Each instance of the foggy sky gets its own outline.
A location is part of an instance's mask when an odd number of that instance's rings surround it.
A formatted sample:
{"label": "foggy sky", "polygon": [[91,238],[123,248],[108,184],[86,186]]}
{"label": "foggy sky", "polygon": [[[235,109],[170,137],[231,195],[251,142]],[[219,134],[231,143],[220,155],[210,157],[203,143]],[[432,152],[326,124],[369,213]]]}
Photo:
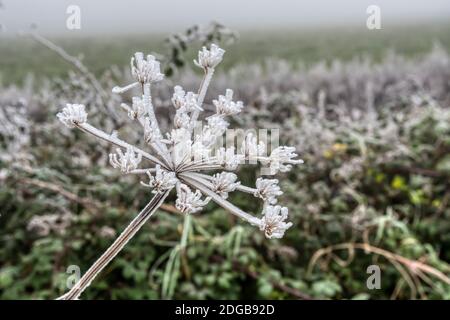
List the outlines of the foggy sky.
{"label": "foggy sky", "polygon": [[[373,3],[381,7],[382,27],[397,24],[407,23],[411,24],[434,21],[450,21],[450,0],[444,0],[377,0],[317,0],[309,1],[287,0],[168,0],[161,1],[144,0],[0,0],[4,6],[0,11],[0,21],[9,35],[28,28],[31,23],[37,23],[40,32],[46,34],[79,35],[117,33],[169,32],[180,31],[194,24],[206,24],[213,20],[220,22],[235,30],[280,28],[285,27],[293,28],[305,26],[360,25],[364,28],[367,17],[366,8]],[[68,31],[66,27],[66,8],[70,5],[78,5],[81,9],[81,30]]]}

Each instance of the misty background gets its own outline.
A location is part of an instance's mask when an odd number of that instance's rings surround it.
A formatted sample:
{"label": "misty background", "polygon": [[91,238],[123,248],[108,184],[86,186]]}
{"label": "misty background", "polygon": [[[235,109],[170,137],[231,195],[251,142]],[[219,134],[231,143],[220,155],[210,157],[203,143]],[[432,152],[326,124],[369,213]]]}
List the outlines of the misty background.
{"label": "misty background", "polygon": [[[353,0],[333,1],[319,0],[313,1],[271,0],[249,1],[235,0],[219,1],[199,0],[185,1],[181,0],[149,1],[131,0],[125,1],[91,0],[37,0],[33,1],[19,0],[1,0],[0,23],[3,27],[3,34],[12,35],[22,30],[27,30],[31,24],[36,24],[41,33],[49,35],[72,35],[81,36],[85,35],[119,33],[124,34],[131,33],[174,32],[194,24],[206,24],[214,19],[235,30],[291,28],[307,28],[321,26],[348,25],[365,28],[367,16],[366,10],[369,5],[378,5],[381,9],[382,28],[396,25],[447,22],[450,15],[450,0],[413,1],[401,0],[394,1],[384,0]],[[66,25],[67,14],[66,10],[69,5],[78,5],[81,10],[81,30],[67,30]]]}

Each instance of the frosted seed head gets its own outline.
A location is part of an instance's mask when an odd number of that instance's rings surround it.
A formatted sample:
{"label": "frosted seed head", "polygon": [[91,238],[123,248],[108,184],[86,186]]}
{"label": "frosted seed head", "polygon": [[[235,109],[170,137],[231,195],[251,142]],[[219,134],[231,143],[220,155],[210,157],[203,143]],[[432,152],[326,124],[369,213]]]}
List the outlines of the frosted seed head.
{"label": "frosted seed head", "polygon": [[278,185],[279,180],[275,179],[270,179],[258,178],[256,181],[256,191],[254,192],[254,196],[262,199],[266,202],[273,205],[277,203],[277,197],[283,194],[283,193]]}
{"label": "frosted seed head", "polygon": [[229,172],[224,172],[216,174],[213,176],[212,185],[212,189],[224,199],[228,198],[228,193],[235,191],[236,187],[240,186],[240,182],[236,182],[237,178],[236,174]]}
{"label": "frosted seed head", "polygon": [[142,185],[148,187],[153,188],[152,193],[156,194],[161,193],[165,191],[170,190],[175,186],[178,181],[174,172],[171,172],[161,169],[160,165],[158,165],[154,168],[156,169],[154,177],[149,171],[147,174],[149,178],[149,182],[148,184],[141,182]]}

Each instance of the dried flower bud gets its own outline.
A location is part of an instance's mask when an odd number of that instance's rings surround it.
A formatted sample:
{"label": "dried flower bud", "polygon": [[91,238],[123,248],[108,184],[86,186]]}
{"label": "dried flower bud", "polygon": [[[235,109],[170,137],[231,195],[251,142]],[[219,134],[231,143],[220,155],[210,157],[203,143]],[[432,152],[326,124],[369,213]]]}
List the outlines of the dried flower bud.
{"label": "dried flower bud", "polygon": [[158,130],[153,126],[151,121],[149,117],[146,117],[144,120],[144,141],[149,144],[160,140],[161,138],[161,136]]}
{"label": "dried flower bud", "polygon": [[128,115],[130,119],[138,119],[144,116],[145,116],[146,112],[142,99],[138,97],[133,97],[132,100],[132,107],[129,111],[128,109]]}
{"label": "dried flower bud", "polygon": [[259,156],[260,156],[264,155],[266,151],[266,147],[264,143],[265,142],[260,141],[258,144],[257,139],[258,138],[254,136],[253,133],[248,133],[245,137],[245,138],[241,146],[241,152],[245,157],[245,158],[250,160],[255,159]]}
{"label": "dried flower bud", "polygon": [[172,189],[178,181],[174,172],[171,172],[161,169],[160,164],[155,167],[156,171],[154,176],[148,171],[147,174],[149,178],[149,182],[148,184],[141,182],[141,184],[147,187],[153,188],[152,193],[156,194],[164,192],[164,191]]}
{"label": "dried flower bud", "polygon": [[188,114],[185,111],[184,113],[184,109],[178,109],[175,115],[174,120],[174,127],[178,129],[179,128],[184,128],[188,129],[189,127],[190,122],[190,118]]}
{"label": "dried flower bud", "polygon": [[237,114],[241,112],[243,108],[243,103],[242,101],[234,102],[232,100],[233,94],[233,90],[227,88],[225,96],[221,95],[219,95],[218,100],[213,100],[213,104],[215,105],[217,114],[227,116],[233,115]]}
{"label": "dried flower bud", "polygon": [[209,50],[205,47],[204,46],[200,52],[199,50],[198,56],[198,60],[194,60],[194,63],[199,67],[204,69],[213,68],[214,68],[222,61],[225,50],[221,49],[221,48],[214,44],[212,44]]}
{"label": "dried flower bud", "polygon": [[298,160],[292,159],[298,156],[295,152],[295,147],[280,146],[272,151],[270,156],[266,160],[261,160],[261,164],[268,165],[273,173],[277,173],[278,171],[283,172],[287,172],[291,169],[293,164],[299,164],[303,163],[303,160],[299,159]]}
{"label": "dried flower bud", "polygon": [[217,160],[218,164],[219,164],[227,170],[236,170],[239,165],[243,159],[243,155],[235,154],[235,149],[236,148],[232,147],[226,149],[222,147],[217,150],[216,155]]}
{"label": "dried flower bud", "polygon": [[276,197],[283,194],[283,193],[278,185],[279,180],[275,179],[270,179],[258,178],[256,181],[256,189],[257,189],[254,194],[255,197],[258,197],[262,199],[266,202],[270,204],[275,204],[278,202],[277,201]]}
{"label": "dried flower bud", "polygon": [[142,159],[142,155],[139,153],[135,153],[132,148],[128,148],[124,154],[121,149],[117,148],[115,153],[109,154],[110,164],[115,168],[120,168],[121,172],[128,173],[133,170],[137,169],[138,166]]}
{"label": "dried flower bud", "polygon": [[270,239],[271,238],[282,238],[286,230],[292,226],[292,222],[284,222],[288,216],[288,208],[279,206],[274,206],[266,205],[263,211],[263,218],[261,219],[260,230],[264,231],[266,237]]}
{"label": "dried flower bud", "polygon": [[137,52],[131,60],[131,68],[133,77],[139,82],[143,84],[146,83],[151,83],[160,81],[165,77],[160,71],[160,62],[156,60],[154,56],[148,54],[146,60],[144,60],[144,56],[142,52]]}
{"label": "dried flower bud", "polygon": [[85,110],[85,106],[81,104],[67,104],[65,108],[63,108],[62,112],[58,113],[57,115],[58,119],[68,127],[73,129],[76,125],[84,123],[87,121],[87,114]]}
{"label": "dried flower bud", "polygon": [[198,190],[192,192],[190,188],[183,184],[180,189],[180,192],[178,192],[178,196],[175,207],[183,213],[189,214],[197,212],[202,210],[204,206],[208,204],[210,200],[209,196],[203,200],[201,199],[202,193]]}

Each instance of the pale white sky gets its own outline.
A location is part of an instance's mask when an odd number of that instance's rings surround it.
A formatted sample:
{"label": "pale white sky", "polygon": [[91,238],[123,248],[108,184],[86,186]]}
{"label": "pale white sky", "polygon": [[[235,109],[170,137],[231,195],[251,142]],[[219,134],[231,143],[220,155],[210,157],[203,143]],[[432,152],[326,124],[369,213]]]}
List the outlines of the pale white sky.
{"label": "pale white sky", "polygon": [[[47,34],[71,34],[82,35],[104,33],[167,32],[180,31],[194,24],[206,24],[212,20],[216,20],[235,30],[271,28],[342,25],[349,24],[364,27],[367,18],[366,9],[371,3],[381,7],[382,26],[405,23],[411,24],[434,21],[450,21],[450,0],[338,0],[316,0],[312,1],[286,0],[165,0],[158,1],[150,0],[1,0],[4,8],[0,10],[0,21],[9,35],[25,29],[32,23],[36,23],[39,27],[40,32]],[[81,9],[81,30],[68,31],[66,27],[66,8],[70,5],[78,5]]]}

